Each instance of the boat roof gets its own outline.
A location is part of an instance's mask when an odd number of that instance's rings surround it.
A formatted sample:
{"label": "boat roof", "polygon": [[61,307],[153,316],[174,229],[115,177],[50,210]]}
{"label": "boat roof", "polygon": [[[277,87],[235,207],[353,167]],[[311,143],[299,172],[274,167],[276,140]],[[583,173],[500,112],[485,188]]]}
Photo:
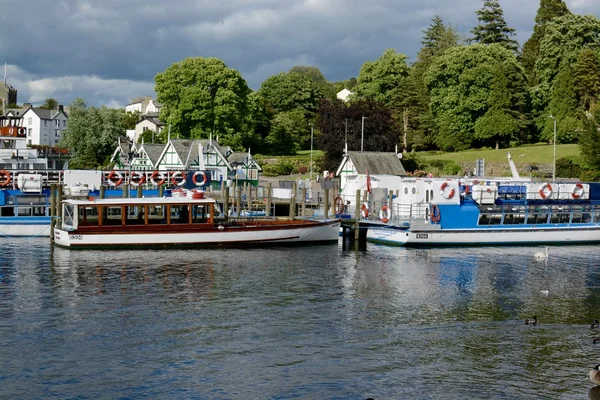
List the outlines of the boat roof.
{"label": "boat roof", "polygon": [[187,197],[151,197],[147,198],[113,198],[103,199],[93,198],[93,200],[67,199],[62,202],[66,204],[83,205],[97,204],[102,205],[124,205],[126,206],[162,204],[212,204],[216,203],[216,200],[211,198],[195,199]]}

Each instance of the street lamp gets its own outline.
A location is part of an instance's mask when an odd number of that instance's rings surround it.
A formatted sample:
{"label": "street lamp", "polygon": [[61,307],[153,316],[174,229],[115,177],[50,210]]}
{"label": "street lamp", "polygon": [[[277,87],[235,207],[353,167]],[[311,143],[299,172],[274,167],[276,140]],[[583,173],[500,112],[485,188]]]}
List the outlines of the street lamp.
{"label": "street lamp", "polygon": [[363,151],[364,135],[364,120],[368,117],[362,116],[362,120],[361,137],[361,152]]}
{"label": "street lamp", "polygon": [[556,173],[556,151],[557,131],[557,125],[556,117],[550,114],[549,118],[553,119],[554,127],[553,151],[553,168],[552,175],[553,183],[555,183]]}
{"label": "street lamp", "polygon": [[313,123],[309,123],[309,124],[311,127],[311,139],[310,158],[310,180],[312,183],[313,164]]}

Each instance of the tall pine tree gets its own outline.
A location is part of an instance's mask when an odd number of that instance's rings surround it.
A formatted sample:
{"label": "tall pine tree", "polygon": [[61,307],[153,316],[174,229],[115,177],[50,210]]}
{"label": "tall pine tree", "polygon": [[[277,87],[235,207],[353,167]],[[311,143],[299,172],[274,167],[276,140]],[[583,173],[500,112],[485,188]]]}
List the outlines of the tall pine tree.
{"label": "tall pine tree", "polygon": [[497,0],[484,0],[482,9],[476,12],[480,24],[474,28],[471,32],[475,36],[468,41],[477,43],[488,44],[497,43],[516,53],[519,47],[518,42],[512,38],[515,34],[515,30],[508,27],[504,19],[503,11]]}
{"label": "tall pine tree", "polygon": [[530,86],[534,86],[538,83],[535,74],[535,63],[539,56],[540,43],[546,32],[546,25],[555,18],[571,13],[563,0],[540,0],[540,3],[535,20],[535,24],[532,36],[524,43],[522,51],[521,62],[525,70]]}

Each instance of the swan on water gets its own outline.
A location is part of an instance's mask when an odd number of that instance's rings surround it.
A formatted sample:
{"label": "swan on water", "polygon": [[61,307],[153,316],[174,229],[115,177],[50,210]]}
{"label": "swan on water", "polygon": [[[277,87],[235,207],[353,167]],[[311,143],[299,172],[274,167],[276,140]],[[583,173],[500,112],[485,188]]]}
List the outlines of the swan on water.
{"label": "swan on water", "polygon": [[548,259],[548,247],[545,247],[545,252],[537,252],[534,254],[534,258],[537,260],[544,260]]}
{"label": "swan on water", "polygon": [[531,318],[530,320],[529,318],[525,320],[525,325],[533,325],[533,326],[537,325],[538,321],[537,316],[533,316],[532,320]]}
{"label": "swan on water", "polygon": [[598,365],[597,365],[591,370],[589,374],[591,382],[597,385],[600,385],[600,372],[599,367],[600,369],[600,364]]}

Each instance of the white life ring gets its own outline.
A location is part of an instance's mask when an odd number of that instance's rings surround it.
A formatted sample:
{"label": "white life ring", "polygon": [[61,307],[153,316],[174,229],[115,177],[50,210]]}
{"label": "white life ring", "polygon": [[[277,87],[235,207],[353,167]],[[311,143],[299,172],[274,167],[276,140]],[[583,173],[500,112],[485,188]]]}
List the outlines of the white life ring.
{"label": "white life ring", "polygon": [[363,219],[364,219],[368,218],[369,214],[369,210],[368,203],[364,202],[361,207],[361,215]]}
{"label": "white life ring", "polygon": [[[186,176],[185,172],[180,171],[176,171],[171,177],[171,182],[173,186],[181,187],[185,185],[186,181]],[[179,182],[178,179],[176,179],[180,177],[181,179]]]}
{"label": "white life ring", "polygon": [[[206,174],[202,171],[198,171],[193,174],[192,179],[193,183],[197,186],[203,186],[207,183],[207,179]],[[201,179],[197,178],[201,175]]]}
{"label": "white life ring", "polygon": [[539,188],[539,193],[542,199],[545,199],[552,195],[553,190],[552,186],[548,183],[543,183]]}
{"label": "white life ring", "polygon": [[129,178],[129,181],[132,186],[136,187],[144,183],[146,179],[146,178],[145,174],[137,172],[138,171],[132,171]]}
{"label": "white life ring", "polygon": [[[450,183],[446,182],[444,182],[440,187],[440,191],[442,196],[447,199],[449,199],[453,198],[455,193],[455,189]],[[446,191],[447,188],[450,188],[450,192]]]}
{"label": "white life ring", "polygon": [[391,211],[387,205],[385,205],[381,207],[379,214],[379,219],[384,223],[388,223],[391,217]]}
{"label": "white life ring", "polygon": [[578,199],[582,196],[584,195],[585,191],[583,186],[581,183],[577,183],[574,188],[572,192],[572,196],[574,199]]}
{"label": "white life ring", "polygon": [[123,177],[120,172],[112,170],[108,175],[107,180],[111,185],[115,186],[119,186],[123,181]]}

